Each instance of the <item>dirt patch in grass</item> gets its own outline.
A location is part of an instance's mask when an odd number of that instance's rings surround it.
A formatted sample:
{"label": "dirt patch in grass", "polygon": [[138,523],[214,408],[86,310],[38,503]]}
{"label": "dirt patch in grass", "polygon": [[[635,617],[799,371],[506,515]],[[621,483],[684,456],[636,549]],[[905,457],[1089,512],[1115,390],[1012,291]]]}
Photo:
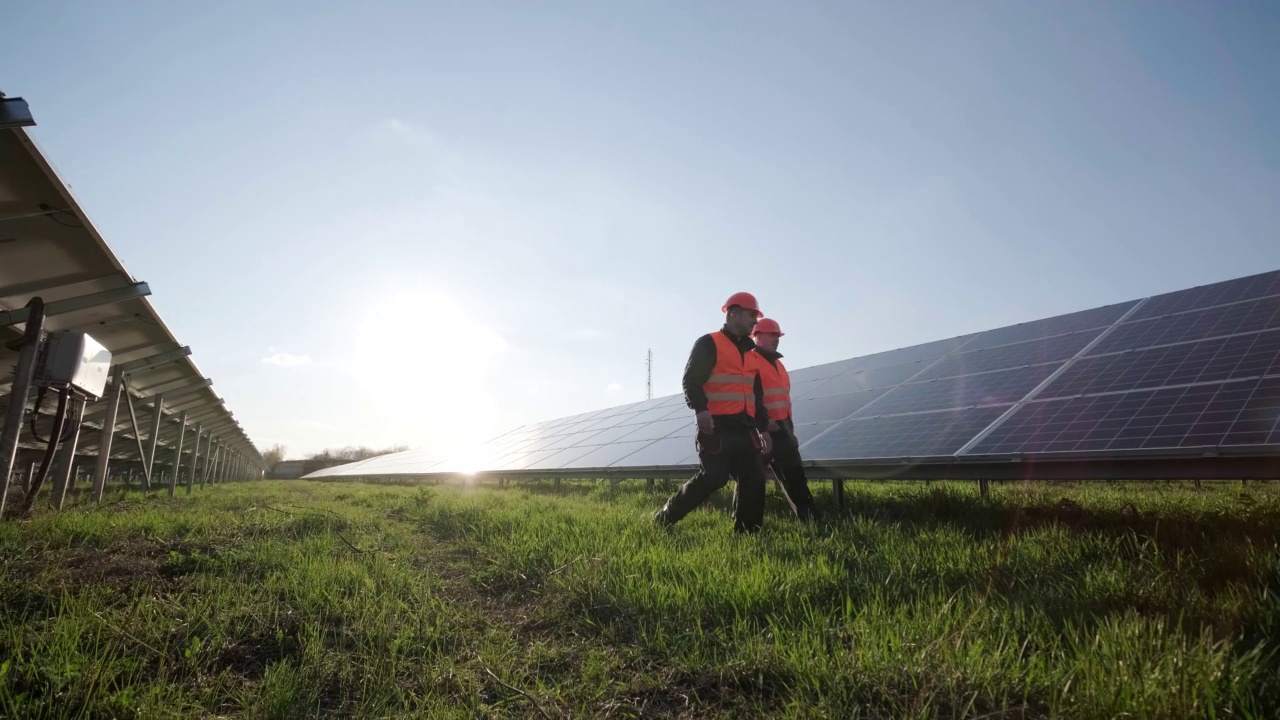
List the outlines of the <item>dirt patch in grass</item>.
{"label": "dirt patch in grass", "polygon": [[302,650],[295,624],[271,630],[265,629],[236,639],[234,643],[222,648],[214,664],[214,669],[227,670],[248,680],[260,680],[268,667],[273,663],[298,656]]}
{"label": "dirt patch in grass", "polygon": [[738,717],[747,714],[752,715],[780,707],[787,692],[788,680],[768,671],[732,671],[695,673],[683,672],[669,673],[656,683],[643,683],[610,697],[596,706],[599,717],[624,718],[656,717],[673,718]]}
{"label": "dirt patch in grass", "polygon": [[133,538],[116,543],[106,548],[73,547],[60,551],[49,551],[14,560],[8,564],[5,580],[6,584],[38,583],[46,595],[56,597],[64,593],[75,594],[95,586],[119,590],[147,586],[154,583],[176,583],[186,576],[207,566],[219,557],[221,549],[212,544],[181,541],[157,542],[143,538]]}

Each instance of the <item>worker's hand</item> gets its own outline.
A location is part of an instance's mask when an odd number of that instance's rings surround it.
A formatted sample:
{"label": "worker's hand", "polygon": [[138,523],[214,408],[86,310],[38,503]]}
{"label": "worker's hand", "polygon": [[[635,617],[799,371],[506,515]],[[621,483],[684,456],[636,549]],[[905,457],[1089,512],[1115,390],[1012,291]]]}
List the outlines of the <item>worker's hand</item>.
{"label": "worker's hand", "polygon": [[775,421],[771,420],[768,424],[767,431],[770,433],[774,433],[780,431],[780,425]]}
{"label": "worker's hand", "polygon": [[696,418],[697,426],[700,433],[707,434],[712,434],[714,431],[714,421],[712,415],[708,410],[697,413]]}
{"label": "worker's hand", "polygon": [[768,456],[772,454],[773,448],[772,436],[768,433],[760,433],[761,443],[761,450],[763,455]]}

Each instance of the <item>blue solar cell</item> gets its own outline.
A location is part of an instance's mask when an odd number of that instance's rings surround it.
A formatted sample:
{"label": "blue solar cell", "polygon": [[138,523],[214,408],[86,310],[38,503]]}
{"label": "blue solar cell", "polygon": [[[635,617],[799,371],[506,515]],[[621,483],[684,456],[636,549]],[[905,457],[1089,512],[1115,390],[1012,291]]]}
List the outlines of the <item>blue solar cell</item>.
{"label": "blue solar cell", "polygon": [[823,384],[827,383],[827,379],[797,381],[794,375],[791,376],[791,396],[793,401],[815,397]]}
{"label": "blue solar cell", "polygon": [[922,457],[946,456],[954,454],[970,439],[1001,415],[1003,408],[965,408],[965,409],[872,418],[845,420],[800,448],[805,459],[826,462],[875,458]]}
{"label": "blue solar cell", "polygon": [[1007,404],[1020,400],[1057,369],[1060,363],[1043,365],[901,385],[891,390],[881,398],[865,406],[853,416],[858,418],[965,407]]}
{"label": "blue solar cell", "polygon": [[970,451],[971,455],[1174,449],[1280,442],[1276,432],[1280,411],[1280,378],[1226,382],[1177,388],[1165,388],[1033,402],[1019,408]]}
{"label": "blue solar cell", "polygon": [[1006,327],[981,333],[971,342],[965,345],[964,350],[969,351],[1045,338],[1053,336],[1093,329],[1103,328],[1113,324],[1134,306],[1137,301],[1132,301],[1092,309]]}
{"label": "blue solar cell", "polygon": [[793,384],[827,379],[844,373],[856,368],[858,357],[850,360],[845,360],[813,366],[790,370],[789,373]]}
{"label": "blue solar cell", "polygon": [[1234,379],[1280,373],[1280,330],[1215,339],[1080,359],[1066,370],[1040,393],[1040,398],[1048,398]]}
{"label": "blue solar cell", "polygon": [[1237,334],[1280,328],[1280,295],[1206,309],[1121,324],[1089,352],[1095,355]]}
{"label": "blue solar cell", "polygon": [[821,397],[794,402],[792,411],[795,422],[815,422],[839,420],[847,417],[886,393],[887,389],[872,390],[841,395]]}
{"label": "blue solar cell", "polygon": [[1101,329],[1093,329],[1031,341],[979,350],[954,353],[940,360],[916,378],[917,382],[935,379],[960,376],[1069,359],[1074,356],[1100,334]]}
{"label": "blue solar cell", "polygon": [[647,446],[649,442],[621,441],[616,443],[588,448],[589,452],[573,459],[564,462],[562,467],[570,469],[604,469]]}
{"label": "blue solar cell", "polygon": [[668,398],[663,398],[661,403],[656,401],[652,407],[648,407],[634,414],[626,422],[627,425],[652,422],[670,416],[674,408],[679,407],[683,407],[682,397],[678,396],[673,396],[682,401],[678,405],[670,402]]}
{"label": "blue solar cell", "polygon": [[575,446],[596,445],[601,445],[625,439],[632,439],[629,436],[643,426],[639,425],[617,425],[595,432],[582,433],[586,436],[581,442],[575,444]]}
{"label": "blue solar cell", "polygon": [[623,439],[630,441],[635,440],[654,440],[669,436],[683,428],[694,426],[694,416],[691,410],[686,410],[681,417],[671,418],[649,423],[638,427]]}
{"label": "blue solar cell", "polygon": [[863,370],[852,370],[824,381],[812,392],[813,396],[824,396],[839,395],[873,389],[885,389],[903,383],[919,373],[927,365],[920,363],[912,363],[907,365],[888,366]]}
{"label": "blue solar cell", "polygon": [[1280,294],[1280,271],[1273,271],[1252,276],[1235,279],[1152,297],[1129,319],[1136,320],[1192,310],[1201,309],[1256,298]]}
{"label": "blue solar cell", "polygon": [[824,431],[836,425],[839,421],[829,421],[825,422],[819,422],[797,423],[794,427],[796,438],[800,444],[808,442]]}
{"label": "blue solar cell", "polygon": [[579,458],[597,449],[597,446],[581,446],[561,449],[544,456],[526,465],[524,469],[533,470],[545,470],[572,467],[572,463]]}
{"label": "blue solar cell", "polygon": [[971,334],[878,353],[847,361],[853,369],[864,370],[929,361],[938,358],[967,345],[975,336]]}
{"label": "blue solar cell", "polygon": [[620,459],[613,464],[613,468],[646,467],[665,467],[698,464],[693,436],[689,436],[669,437],[655,441]]}

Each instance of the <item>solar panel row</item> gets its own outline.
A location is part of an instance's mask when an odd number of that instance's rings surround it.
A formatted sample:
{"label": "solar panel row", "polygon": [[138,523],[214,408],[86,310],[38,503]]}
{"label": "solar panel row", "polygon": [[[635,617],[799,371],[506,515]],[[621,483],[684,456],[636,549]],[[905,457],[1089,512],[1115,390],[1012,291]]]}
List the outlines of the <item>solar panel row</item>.
{"label": "solar panel row", "polygon": [[1280,377],[1175,388],[1169,388],[1033,402],[1020,409],[973,448],[971,454],[1075,453],[1091,451],[1146,450],[1204,447],[1280,444],[1277,422],[1280,417]]}
{"label": "solar panel row", "polygon": [[[1172,453],[1194,448],[1225,447],[1271,453],[1280,452],[1280,275],[1280,271],[793,371],[793,406],[804,457],[820,464],[846,464],[895,458],[938,459],[990,458],[1040,453],[1103,457],[1119,453]],[[328,474],[376,474],[418,462],[425,472],[567,470],[624,470],[628,468],[680,467],[695,463],[692,417],[679,395],[540,423],[508,433],[483,447],[481,467],[467,468],[458,459],[427,465],[425,458],[330,470]]]}

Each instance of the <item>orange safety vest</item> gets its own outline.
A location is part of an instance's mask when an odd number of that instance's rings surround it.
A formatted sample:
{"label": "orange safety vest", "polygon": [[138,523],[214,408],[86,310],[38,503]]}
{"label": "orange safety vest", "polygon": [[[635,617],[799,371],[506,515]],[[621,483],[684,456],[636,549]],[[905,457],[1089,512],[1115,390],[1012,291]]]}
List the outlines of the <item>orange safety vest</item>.
{"label": "orange safety vest", "polygon": [[722,331],[711,333],[717,349],[716,362],[707,381],[702,386],[708,401],[708,409],[712,415],[734,415],[745,412],[751,417],[755,418],[756,404],[754,381],[757,373],[751,353],[742,354],[736,344]]}
{"label": "orange safety vest", "polygon": [[780,359],[773,364],[760,353],[753,351],[754,363],[761,379],[765,406],[768,410],[770,420],[780,421],[791,417],[790,381],[788,372]]}

